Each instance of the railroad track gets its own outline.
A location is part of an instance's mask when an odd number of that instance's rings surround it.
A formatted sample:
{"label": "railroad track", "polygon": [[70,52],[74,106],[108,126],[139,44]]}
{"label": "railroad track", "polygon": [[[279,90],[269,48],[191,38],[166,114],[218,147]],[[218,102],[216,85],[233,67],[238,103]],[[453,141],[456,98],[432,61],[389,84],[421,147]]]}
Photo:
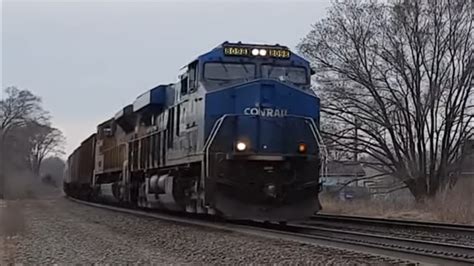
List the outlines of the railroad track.
{"label": "railroad track", "polygon": [[443,223],[439,223],[415,221],[394,220],[377,218],[359,217],[340,215],[318,215],[314,216],[309,220],[302,223],[303,225],[322,226],[326,228],[340,229],[357,232],[362,232],[374,234],[382,234],[387,236],[417,240],[443,243],[456,245],[469,246],[474,247],[474,226],[466,225],[454,225]]}
{"label": "railroad track", "polygon": [[474,265],[474,247],[450,244],[393,237],[381,234],[375,234],[364,232],[357,232],[346,230],[330,228],[323,226],[314,225],[292,224],[284,225],[260,223],[256,222],[232,222],[218,221],[206,219],[200,219],[196,217],[187,217],[172,214],[131,209],[82,201],[69,198],[73,201],[91,206],[142,216],[149,217],[185,224],[229,231],[265,237],[296,241],[301,243],[326,246],[351,250],[368,254],[384,256],[399,259],[401,263],[409,264],[414,263],[446,265]]}
{"label": "railroad track", "polygon": [[373,218],[357,216],[336,215],[318,214],[311,217],[311,220],[317,222],[324,222],[337,223],[352,224],[356,223],[360,225],[383,227],[396,229],[400,228],[407,229],[441,232],[453,234],[467,234],[474,237],[474,225],[453,224],[430,222],[406,220],[400,220],[381,218]]}
{"label": "railroad track", "polygon": [[[314,225],[310,226],[299,225],[295,226],[291,225],[287,227],[291,232],[336,242],[366,247],[369,251],[380,254],[384,254],[428,263],[443,264],[459,264],[474,265],[474,246],[460,245],[423,240],[389,236],[385,234],[381,234],[365,232],[360,232],[348,230],[328,228],[324,226],[318,226]],[[379,253],[383,250],[387,252]]]}
{"label": "railroad track", "polygon": [[328,235],[331,230],[340,236],[342,232],[351,241],[360,241],[366,244],[384,242],[387,249],[400,250],[415,254],[430,254],[429,256],[445,259],[455,258],[452,261],[474,265],[474,226],[467,225],[414,221],[398,220],[352,216],[319,214],[314,216],[309,221],[302,223],[312,228],[320,228],[317,230],[326,230]]}

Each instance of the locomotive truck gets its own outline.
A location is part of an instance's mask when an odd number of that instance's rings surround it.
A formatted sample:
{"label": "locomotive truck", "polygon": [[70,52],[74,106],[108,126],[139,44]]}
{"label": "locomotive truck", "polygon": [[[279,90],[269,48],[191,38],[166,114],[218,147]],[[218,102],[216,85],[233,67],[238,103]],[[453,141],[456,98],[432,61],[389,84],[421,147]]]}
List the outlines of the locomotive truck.
{"label": "locomotive truck", "polygon": [[139,96],[112,117],[97,126],[97,132],[89,136],[68,158],[64,182],[64,192],[69,196],[92,201],[103,201],[145,208],[154,208],[182,212],[210,214],[232,219],[244,219],[274,221],[286,221],[306,218],[320,209],[318,194],[320,186],[319,178],[325,169],[325,149],[319,132],[320,100],[311,89],[310,79],[312,72],[309,62],[292,52],[286,46],[234,43],[225,42],[185,66],[177,83],[159,85]]}

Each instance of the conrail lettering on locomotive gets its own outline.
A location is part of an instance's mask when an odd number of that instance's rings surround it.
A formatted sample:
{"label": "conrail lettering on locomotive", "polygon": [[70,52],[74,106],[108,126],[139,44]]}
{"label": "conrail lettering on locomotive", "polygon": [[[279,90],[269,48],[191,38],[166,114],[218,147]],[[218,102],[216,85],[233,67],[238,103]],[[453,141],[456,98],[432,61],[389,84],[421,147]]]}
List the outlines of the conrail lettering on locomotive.
{"label": "conrail lettering on locomotive", "polygon": [[255,107],[251,108],[249,107],[244,109],[244,114],[247,115],[254,115],[268,117],[284,117],[287,115],[288,111],[289,110],[284,109],[270,108],[261,108]]}

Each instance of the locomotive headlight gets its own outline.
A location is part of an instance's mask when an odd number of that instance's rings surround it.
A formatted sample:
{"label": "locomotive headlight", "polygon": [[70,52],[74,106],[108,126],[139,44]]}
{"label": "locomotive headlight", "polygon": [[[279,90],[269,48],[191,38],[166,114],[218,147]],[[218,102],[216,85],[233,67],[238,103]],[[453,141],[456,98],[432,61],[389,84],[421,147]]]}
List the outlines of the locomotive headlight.
{"label": "locomotive headlight", "polygon": [[263,49],[260,49],[259,51],[259,55],[262,56],[266,56],[267,54],[267,50]]}
{"label": "locomotive headlight", "polygon": [[242,151],[246,150],[247,146],[244,142],[238,142],[236,145],[236,147],[238,151]]}
{"label": "locomotive headlight", "polygon": [[307,151],[307,145],[304,143],[300,143],[298,146],[298,152],[301,153],[306,153]]}
{"label": "locomotive headlight", "polygon": [[251,53],[252,53],[253,56],[258,56],[259,54],[259,49],[252,49]]}
{"label": "locomotive headlight", "polygon": [[276,187],[276,185],[269,183],[271,184],[266,184],[263,189],[265,194],[270,197],[276,198],[277,194]]}

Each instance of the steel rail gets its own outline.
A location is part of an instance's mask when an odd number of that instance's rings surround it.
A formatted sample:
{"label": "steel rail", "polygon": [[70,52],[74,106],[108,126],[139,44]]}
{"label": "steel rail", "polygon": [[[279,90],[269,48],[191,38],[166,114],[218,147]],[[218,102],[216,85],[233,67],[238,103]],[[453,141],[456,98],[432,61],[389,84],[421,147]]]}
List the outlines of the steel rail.
{"label": "steel rail", "polygon": [[414,229],[418,230],[450,233],[457,234],[469,234],[474,236],[474,225],[453,224],[432,222],[421,221],[405,220],[397,219],[377,218],[357,216],[338,215],[322,214],[318,214],[311,217],[311,221],[332,222],[339,223],[363,225],[371,225],[380,227],[380,226],[392,228]]}
{"label": "steel rail", "polygon": [[474,265],[474,246],[470,246],[415,239],[400,237],[396,237],[383,234],[352,231],[348,230],[327,228],[323,225],[319,226],[289,225],[288,229],[296,232],[314,236],[314,235],[326,237],[334,241],[338,241],[371,247],[375,247],[396,252],[408,253],[419,256],[423,256],[445,260],[445,263],[456,263]]}
{"label": "steel rail", "polygon": [[[438,243],[432,243],[414,240],[400,239],[383,235],[366,234],[341,230],[329,229],[321,227],[309,226],[304,226],[293,224],[283,226],[279,225],[269,225],[264,223],[252,222],[232,222],[218,221],[193,217],[188,217],[158,212],[153,212],[88,202],[68,197],[72,201],[94,207],[140,216],[159,219],[171,222],[203,227],[264,237],[268,238],[289,240],[312,245],[327,246],[334,248],[350,250],[366,254],[382,256],[404,261],[408,263],[423,263],[445,265],[474,265],[474,258],[470,252],[474,251],[474,247],[463,247],[455,245],[441,245]],[[450,249],[445,251],[446,247]]]}

